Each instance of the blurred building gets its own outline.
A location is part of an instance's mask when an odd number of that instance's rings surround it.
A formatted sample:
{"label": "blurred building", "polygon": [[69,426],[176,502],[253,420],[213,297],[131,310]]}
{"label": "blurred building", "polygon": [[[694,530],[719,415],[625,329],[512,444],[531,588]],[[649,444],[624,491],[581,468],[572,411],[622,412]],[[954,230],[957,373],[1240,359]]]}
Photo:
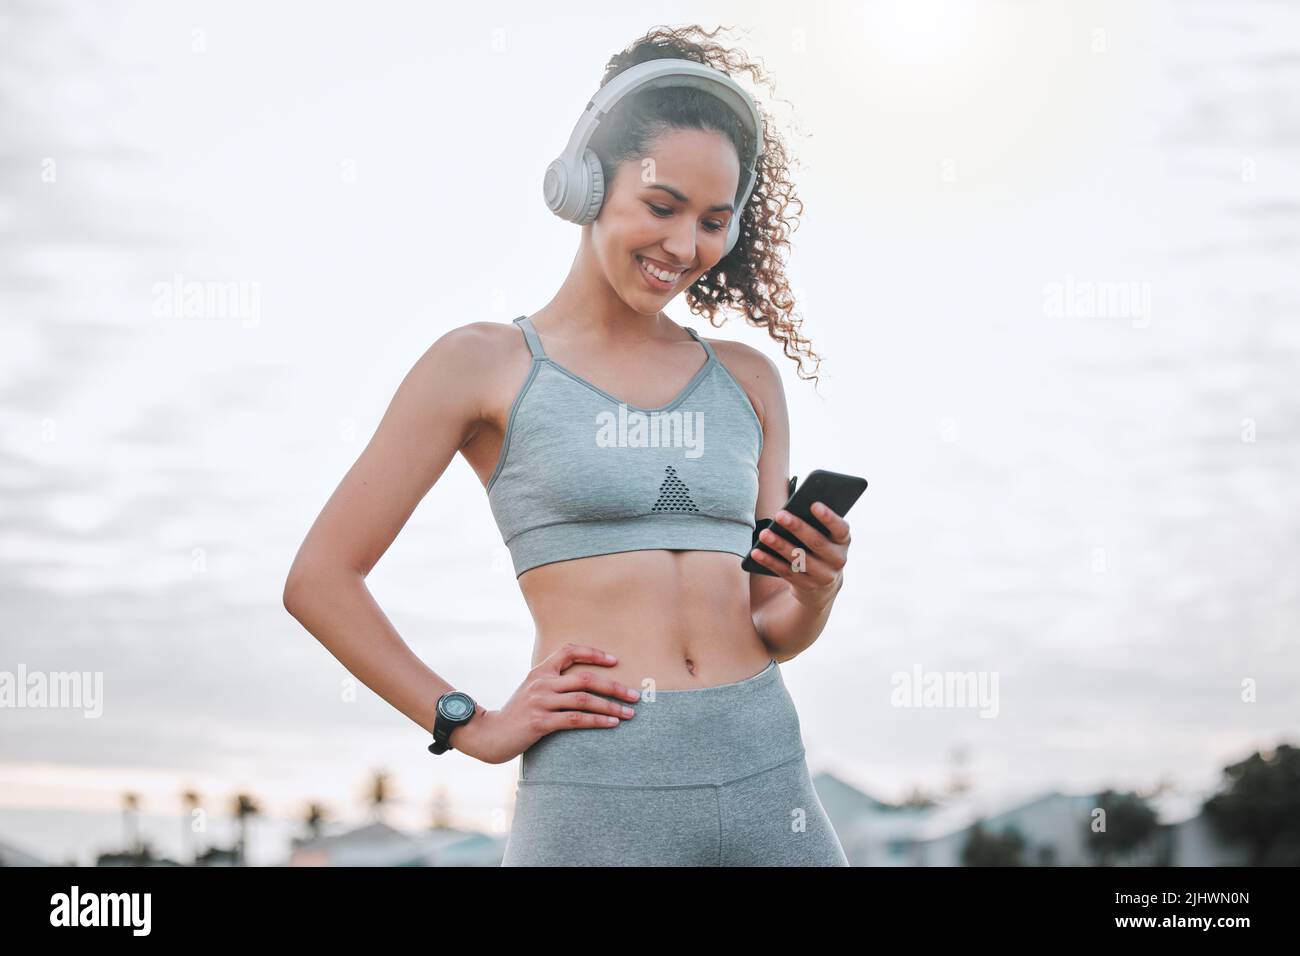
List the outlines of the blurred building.
{"label": "blurred building", "polygon": [[[816,789],[853,866],[958,866],[977,824],[990,835],[1018,834],[1023,842],[1022,863],[1031,866],[1091,866],[1097,864],[1087,847],[1088,822],[1098,802],[1097,795],[968,792],[943,798],[930,807],[898,807],[879,801],[832,774],[820,773],[814,776]],[[1146,847],[1114,862],[1118,865],[1235,866],[1247,864],[1246,848],[1224,843],[1214,835],[1199,807],[1210,794],[1178,793],[1150,797],[1148,801],[1157,814],[1157,829]]]}
{"label": "blurred building", "polygon": [[408,833],[377,821],[337,833],[308,839],[295,839],[287,864],[291,866],[499,866],[504,853],[505,839],[477,831],[440,827],[414,833]]}
{"label": "blurred building", "polygon": [[0,841],[0,866],[7,867],[42,867],[51,865],[46,861],[4,841]]}

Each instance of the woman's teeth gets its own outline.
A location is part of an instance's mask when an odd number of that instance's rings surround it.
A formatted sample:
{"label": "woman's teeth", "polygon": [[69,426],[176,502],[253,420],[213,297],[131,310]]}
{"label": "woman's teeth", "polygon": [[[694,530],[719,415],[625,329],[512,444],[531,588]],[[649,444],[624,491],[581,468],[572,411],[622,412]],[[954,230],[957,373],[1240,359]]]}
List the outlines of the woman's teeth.
{"label": "woman's teeth", "polygon": [[682,272],[672,273],[662,271],[653,266],[645,260],[638,257],[642,269],[650,275],[663,282],[674,283],[680,276]]}

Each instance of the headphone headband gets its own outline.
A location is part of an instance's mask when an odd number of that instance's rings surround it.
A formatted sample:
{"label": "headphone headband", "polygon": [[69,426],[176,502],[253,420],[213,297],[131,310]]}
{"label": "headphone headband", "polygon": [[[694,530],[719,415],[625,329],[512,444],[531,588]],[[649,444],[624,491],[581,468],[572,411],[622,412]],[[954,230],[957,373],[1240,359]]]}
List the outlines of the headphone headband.
{"label": "headphone headband", "polygon": [[584,224],[596,218],[604,197],[604,176],[598,158],[588,145],[600,123],[624,97],[643,89],[679,86],[695,88],[717,97],[735,112],[751,135],[754,145],[752,158],[742,157],[742,165],[733,213],[730,221],[724,255],[730,252],[738,239],[741,214],[756,182],[757,157],[762,153],[762,121],[753,100],[737,83],[724,73],[704,64],[680,58],[662,58],[641,63],[618,74],[593,95],[575,126],[564,152],[548,166],[543,185],[545,201],[553,213],[567,221]]}

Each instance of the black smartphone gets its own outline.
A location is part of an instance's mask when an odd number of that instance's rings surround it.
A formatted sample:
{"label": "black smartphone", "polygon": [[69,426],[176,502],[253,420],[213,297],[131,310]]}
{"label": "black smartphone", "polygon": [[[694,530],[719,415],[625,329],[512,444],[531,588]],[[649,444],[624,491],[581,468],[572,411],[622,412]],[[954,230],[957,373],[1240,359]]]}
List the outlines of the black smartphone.
{"label": "black smartphone", "polygon": [[[821,533],[829,536],[829,530],[812,515],[811,505],[819,500],[841,517],[845,516],[868,486],[867,480],[860,477],[818,469],[809,474],[802,485],[797,485],[798,477],[792,478],[789,484],[789,497],[783,509],[806,522]],[[753,533],[753,546],[788,564],[786,558],[758,539],[761,531],[767,528],[797,547],[807,550],[807,546],[790,531],[770,518],[759,521]],[[778,576],[747,553],[741,566],[747,572]]]}

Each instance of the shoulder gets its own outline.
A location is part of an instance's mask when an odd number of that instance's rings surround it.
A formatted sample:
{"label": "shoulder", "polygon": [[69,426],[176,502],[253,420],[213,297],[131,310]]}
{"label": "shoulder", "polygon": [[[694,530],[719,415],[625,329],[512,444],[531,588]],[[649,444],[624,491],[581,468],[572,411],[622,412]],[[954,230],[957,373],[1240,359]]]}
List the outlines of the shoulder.
{"label": "shoulder", "polygon": [[714,350],[719,360],[750,398],[761,423],[766,427],[769,410],[785,407],[784,390],[779,370],[774,361],[762,351],[743,342],[726,340],[705,339]]}
{"label": "shoulder", "polygon": [[506,351],[515,341],[526,349],[525,341],[515,322],[474,321],[445,331],[436,339],[431,348],[469,360],[477,359],[484,361],[502,357],[501,352]]}
{"label": "shoulder", "polygon": [[525,362],[529,356],[526,342],[517,325],[511,322],[474,321],[445,331],[429,346],[417,364],[420,368],[442,376],[450,374],[460,381],[483,381],[486,377],[498,374],[515,359],[522,357]]}
{"label": "shoulder", "polygon": [[495,405],[501,383],[526,371],[530,358],[526,341],[514,322],[475,321],[446,330],[440,334],[417,360],[408,377],[426,397],[445,406],[453,405],[480,418]]}

